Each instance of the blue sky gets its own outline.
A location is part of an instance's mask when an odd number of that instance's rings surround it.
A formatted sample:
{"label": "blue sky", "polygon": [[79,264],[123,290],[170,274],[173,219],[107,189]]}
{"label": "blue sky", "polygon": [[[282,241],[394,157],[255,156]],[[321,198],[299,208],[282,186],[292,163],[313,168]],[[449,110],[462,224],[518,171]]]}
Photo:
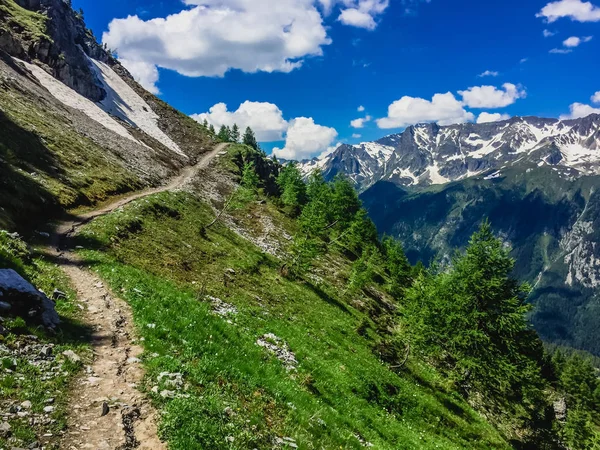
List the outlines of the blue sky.
{"label": "blue sky", "polygon": [[163,1],[73,0],[73,7],[84,9],[87,24],[99,38],[115,49],[126,67],[148,88],[185,113],[218,124],[236,122],[253,125],[266,148],[284,157],[302,158],[320,155],[340,142],[352,143],[376,139],[418,122],[429,121],[443,124],[482,120],[495,120],[514,115],[536,115],[546,117],[582,116],[600,109],[600,1],[595,4],[581,0],[508,0],[493,2],[474,0],[207,0]]}

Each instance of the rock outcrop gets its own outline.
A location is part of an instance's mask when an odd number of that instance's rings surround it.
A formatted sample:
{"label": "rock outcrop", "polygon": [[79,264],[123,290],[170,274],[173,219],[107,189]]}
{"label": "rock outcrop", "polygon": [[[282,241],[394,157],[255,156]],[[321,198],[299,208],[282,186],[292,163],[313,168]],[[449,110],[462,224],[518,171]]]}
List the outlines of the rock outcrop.
{"label": "rock outcrop", "polygon": [[41,324],[50,329],[56,328],[60,322],[59,317],[55,309],[54,304],[45,294],[41,292],[12,269],[0,269],[0,313],[21,317],[28,321]]}

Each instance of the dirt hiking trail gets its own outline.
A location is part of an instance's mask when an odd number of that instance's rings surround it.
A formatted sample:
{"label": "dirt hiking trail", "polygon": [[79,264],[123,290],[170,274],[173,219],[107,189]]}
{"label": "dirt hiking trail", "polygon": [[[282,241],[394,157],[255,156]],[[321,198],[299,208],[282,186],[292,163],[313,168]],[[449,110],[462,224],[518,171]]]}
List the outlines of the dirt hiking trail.
{"label": "dirt hiking trail", "polygon": [[228,144],[220,144],[203,156],[196,165],[184,168],[179,175],[163,186],[134,193],[99,209],[87,213],[67,222],[59,224],[52,238],[53,251],[58,253],[58,263],[68,276],[77,294],[78,303],[83,306],[83,321],[92,329],[91,338],[94,360],[91,366],[87,366],[85,375],[78,381],[72,392],[69,408],[68,428],[60,448],[72,450],[86,449],[101,450],[127,450],[131,449],[160,450],[168,448],[158,438],[154,409],[137,389],[137,384],[142,380],[143,372],[138,356],[143,352],[142,348],[134,343],[134,336],[132,313],[127,303],[112,294],[99,278],[90,272],[72,250],[68,239],[83,225],[100,216],[105,215],[133,201],[161,192],[181,189],[192,180],[199,170],[206,168],[212,159],[224,150]]}

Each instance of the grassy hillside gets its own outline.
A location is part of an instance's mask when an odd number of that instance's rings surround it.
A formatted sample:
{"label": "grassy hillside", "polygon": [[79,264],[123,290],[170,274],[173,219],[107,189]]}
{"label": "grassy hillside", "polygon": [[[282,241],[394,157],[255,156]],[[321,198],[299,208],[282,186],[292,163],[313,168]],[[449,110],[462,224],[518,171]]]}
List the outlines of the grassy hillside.
{"label": "grassy hillside", "polygon": [[[201,229],[215,218],[210,207],[188,193],[169,193],[142,200],[86,226],[80,237],[83,246],[96,248],[81,254],[132,306],[136,323],[146,351],[143,360],[147,370],[145,388],[162,413],[160,427],[162,435],[173,449],[228,448],[359,448],[398,449],[509,448],[507,442],[429,367],[413,361],[396,373],[380,360],[374,350],[381,342],[375,310],[384,308],[380,301],[345,293],[351,262],[337,253],[320,259],[312,276],[303,281],[287,279],[279,274],[282,263],[218,222],[202,236]],[[233,214],[242,223],[252,215],[271,215],[275,223],[287,223],[269,201],[262,206],[253,202]],[[174,388],[160,373],[181,373],[183,383]],[[294,357],[283,362],[258,343],[279,346],[278,358]]]}

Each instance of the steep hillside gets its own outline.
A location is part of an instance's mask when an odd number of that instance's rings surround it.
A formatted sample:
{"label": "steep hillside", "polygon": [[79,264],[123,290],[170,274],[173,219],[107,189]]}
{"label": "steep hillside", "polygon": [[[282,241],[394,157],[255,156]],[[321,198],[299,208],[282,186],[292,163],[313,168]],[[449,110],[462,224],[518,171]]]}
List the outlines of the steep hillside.
{"label": "steep hillside", "polygon": [[109,53],[97,44],[92,34],[86,29],[82,18],[61,0],[26,1],[1,0],[0,13],[0,227],[24,231],[63,211],[80,206],[89,206],[116,194],[160,183],[186,165],[193,164],[197,157],[212,147],[214,141],[210,133],[188,117],[178,112],[141,88]]}

